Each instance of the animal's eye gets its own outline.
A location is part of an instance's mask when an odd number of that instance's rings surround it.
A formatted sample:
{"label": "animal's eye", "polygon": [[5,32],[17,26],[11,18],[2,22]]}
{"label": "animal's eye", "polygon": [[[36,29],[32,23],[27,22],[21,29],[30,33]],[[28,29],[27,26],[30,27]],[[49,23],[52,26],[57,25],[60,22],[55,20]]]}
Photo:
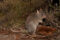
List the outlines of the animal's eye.
{"label": "animal's eye", "polygon": [[45,22],[46,20],[46,18],[43,18],[42,21]]}

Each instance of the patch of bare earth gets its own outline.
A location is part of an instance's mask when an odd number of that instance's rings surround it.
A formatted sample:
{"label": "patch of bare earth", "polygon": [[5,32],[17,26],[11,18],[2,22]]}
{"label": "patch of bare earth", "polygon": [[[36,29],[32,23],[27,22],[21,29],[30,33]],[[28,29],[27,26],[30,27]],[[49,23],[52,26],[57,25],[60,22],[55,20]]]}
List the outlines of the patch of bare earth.
{"label": "patch of bare earth", "polygon": [[[57,35],[56,30],[58,29],[54,28],[45,26],[40,26],[39,29],[37,27],[38,31],[37,29],[37,33],[36,37],[33,37],[29,35],[26,33],[22,33],[21,30],[24,31],[23,28],[20,28],[14,30],[16,31],[8,30],[10,31],[4,30],[0,30],[0,40],[60,40],[60,34],[58,33]],[[60,32],[60,31],[59,30],[59,32]]]}

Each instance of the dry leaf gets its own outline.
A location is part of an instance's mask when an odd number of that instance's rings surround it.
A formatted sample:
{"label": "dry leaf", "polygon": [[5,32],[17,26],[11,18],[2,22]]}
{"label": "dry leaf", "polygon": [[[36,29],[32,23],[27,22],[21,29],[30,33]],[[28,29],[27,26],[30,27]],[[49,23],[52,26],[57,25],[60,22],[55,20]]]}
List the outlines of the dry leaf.
{"label": "dry leaf", "polygon": [[56,28],[50,27],[51,26],[46,26],[40,25],[42,26],[37,27],[36,33],[39,34],[47,36],[52,35],[55,31],[56,33]]}

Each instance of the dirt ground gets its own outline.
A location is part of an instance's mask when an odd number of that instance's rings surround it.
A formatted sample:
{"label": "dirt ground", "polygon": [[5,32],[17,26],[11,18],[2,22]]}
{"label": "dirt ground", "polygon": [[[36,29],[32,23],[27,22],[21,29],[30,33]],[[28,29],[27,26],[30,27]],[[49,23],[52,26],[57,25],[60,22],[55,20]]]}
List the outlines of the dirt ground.
{"label": "dirt ground", "polygon": [[[46,36],[37,35],[36,37],[33,37],[25,33],[20,32],[20,31],[24,29],[20,28],[20,29],[22,29],[17,32],[14,32],[6,30],[0,30],[0,40],[60,40],[60,30],[58,30],[58,33],[54,33],[57,35],[48,36],[44,37]],[[16,31],[16,30],[15,29],[15,31]]]}

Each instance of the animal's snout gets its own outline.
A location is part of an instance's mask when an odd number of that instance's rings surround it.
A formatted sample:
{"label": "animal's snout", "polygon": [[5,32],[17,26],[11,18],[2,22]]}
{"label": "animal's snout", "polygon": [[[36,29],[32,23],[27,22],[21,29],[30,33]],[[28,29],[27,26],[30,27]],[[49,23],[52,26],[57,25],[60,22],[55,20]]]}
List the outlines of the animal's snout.
{"label": "animal's snout", "polygon": [[50,26],[50,23],[48,23],[46,18],[44,18],[42,19],[43,23],[47,23],[44,25],[49,26]]}

